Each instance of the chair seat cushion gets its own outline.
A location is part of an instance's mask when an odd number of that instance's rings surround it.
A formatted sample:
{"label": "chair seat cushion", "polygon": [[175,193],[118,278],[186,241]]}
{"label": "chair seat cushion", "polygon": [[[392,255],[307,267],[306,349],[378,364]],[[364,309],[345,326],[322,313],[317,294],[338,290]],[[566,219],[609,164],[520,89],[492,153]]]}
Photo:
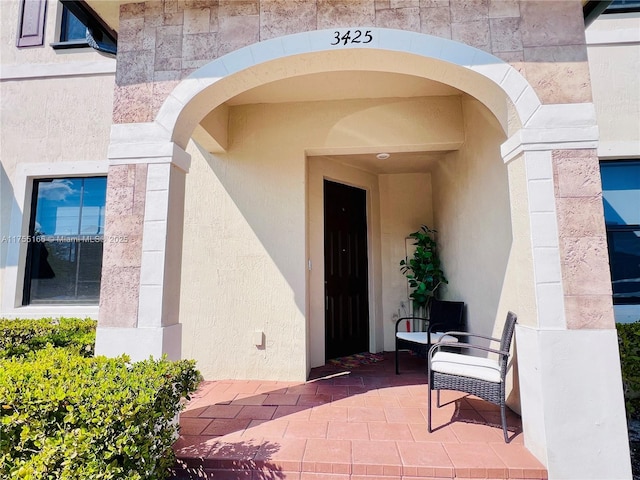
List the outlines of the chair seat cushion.
{"label": "chair seat cushion", "polygon": [[500,383],[501,379],[500,365],[497,361],[489,358],[480,357],[442,351],[438,351],[433,355],[431,365],[433,371],[448,374],[469,377],[492,382]]}
{"label": "chair seat cushion", "polygon": [[[397,338],[404,341],[426,345],[428,344],[428,339],[427,332],[397,332]],[[432,332],[431,335],[431,343],[434,344],[442,341],[449,342],[456,342],[459,340],[455,337],[450,335],[446,335],[441,332]]]}

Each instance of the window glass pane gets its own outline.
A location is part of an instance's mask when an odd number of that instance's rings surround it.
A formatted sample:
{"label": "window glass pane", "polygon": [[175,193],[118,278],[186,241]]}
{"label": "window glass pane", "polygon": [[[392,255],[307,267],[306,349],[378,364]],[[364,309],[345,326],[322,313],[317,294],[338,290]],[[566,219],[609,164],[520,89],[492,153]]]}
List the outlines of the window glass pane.
{"label": "window glass pane", "polygon": [[65,42],[65,41],[82,40],[86,40],[86,26],[74,15],[65,7],[63,6],[60,41]]}
{"label": "window glass pane", "polygon": [[601,162],[601,171],[604,205],[606,225],[640,225],[640,162]]}
{"label": "window glass pane", "polygon": [[95,178],[88,178],[84,180],[83,203],[81,217],[80,233],[83,235],[99,235],[103,234],[104,228],[104,215],[106,191],[106,177],[97,177]]}
{"label": "window glass pane", "polygon": [[80,244],[79,243],[78,260],[77,296],[84,299],[97,301],[99,298],[102,260],[103,244],[101,241],[86,241]]}
{"label": "window glass pane", "polygon": [[40,180],[34,182],[34,203],[30,234],[33,240],[29,245],[27,268],[25,283],[24,304],[54,304],[58,303],[71,304],[98,304],[99,298],[103,244],[104,214],[106,191],[106,177],[93,177],[91,178],[71,178]]}
{"label": "window glass pane", "polygon": [[606,13],[615,13],[619,11],[623,11],[640,10],[640,0],[613,0],[606,10]]}
{"label": "window glass pane", "polygon": [[76,243],[56,241],[52,242],[39,242],[32,244],[33,253],[31,267],[31,303],[60,303],[75,297],[74,293],[75,289],[76,251]]}
{"label": "window glass pane", "polygon": [[56,179],[47,181],[41,181],[37,183],[36,227],[36,232],[46,235],[77,235],[79,231],[79,216],[83,179]]}
{"label": "window glass pane", "polygon": [[626,231],[612,231],[608,232],[608,240],[613,290],[614,304],[631,303],[636,304],[640,299],[640,230],[630,230]]}

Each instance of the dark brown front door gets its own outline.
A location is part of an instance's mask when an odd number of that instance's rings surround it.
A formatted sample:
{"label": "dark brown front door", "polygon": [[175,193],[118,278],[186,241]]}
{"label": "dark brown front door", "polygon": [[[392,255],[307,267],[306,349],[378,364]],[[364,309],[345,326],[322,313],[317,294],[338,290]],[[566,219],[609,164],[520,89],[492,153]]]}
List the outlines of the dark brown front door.
{"label": "dark brown front door", "polygon": [[324,185],[325,305],[325,354],[327,359],[368,351],[369,347],[368,275],[366,206],[366,192],[360,189],[325,180]]}

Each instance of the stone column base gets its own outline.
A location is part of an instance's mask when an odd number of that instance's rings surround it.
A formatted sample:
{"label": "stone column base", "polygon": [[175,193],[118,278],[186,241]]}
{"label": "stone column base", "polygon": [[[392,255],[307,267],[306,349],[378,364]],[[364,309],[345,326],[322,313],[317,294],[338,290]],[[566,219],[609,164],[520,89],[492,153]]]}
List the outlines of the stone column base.
{"label": "stone column base", "polygon": [[151,356],[158,359],[165,353],[170,360],[177,360],[181,359],[182,324],[175,324],[164,327],[140,328],[98,327],[96,333],[95,354],[113,357],[123,354],[128,354],[133,362],[147,359]]}
{"label": "stone column base", "polygon": [[543,330],[517,325],[516,340],[525,446],[547,467],[550,479],[631,479],[630,455],[616,329]]}

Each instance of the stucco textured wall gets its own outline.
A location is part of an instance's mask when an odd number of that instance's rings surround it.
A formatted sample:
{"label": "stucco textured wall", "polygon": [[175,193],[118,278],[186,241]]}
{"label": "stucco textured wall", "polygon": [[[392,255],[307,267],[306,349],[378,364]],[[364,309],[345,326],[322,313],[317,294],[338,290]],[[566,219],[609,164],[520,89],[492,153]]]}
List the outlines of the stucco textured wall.
{"label": "stucco textured wall", "polygon": [[[18,163],[106,160],[109,141],[109,113],[112,107],[114,75],[91,76],[91,89],[87,88],[87,77],[38,78],[26,80],[5,80],[0,83],[0,94],[2,102],[0,138],[2,158],[2,164],[8,176],[12,176]],[[96,91],[102,94],[96,96]]]}
{"label": "stucco textured wall", "polygon": [[[0,16],[2,23],[0,30],[0,55],[2,70],[0,82],[0,163],[0,236],[9,235],[12,211],[28,213],[30,198],[15,198],[18,192],[30,193],[30,185],[18,185],[17,172],[20,166],[39,164],[42,168],[32,170],[40,176],[60,175],[54,164],[81,162],[106,162],[109,141],[110,119],[112,115],[115,78],[115,60],[106,58],[88,47],[69,51],[56,51],[48,46],[56,40],[59,2],[50,1],[47,6],[44,46],[16,48],[20,1],[2,1],[0,5]],[[8,242],[1,242],[0,247],[0,290],[7,288],[6,267],[16,267],[7,263]],[[81,68],[94,70],[96,65],[103,73],[111,68],[111,73],[79,75]],[[10,279],[21,292],[23,277]],[[15,307],[15,299],[10,300],[11,305],[3,304],[6,313]],[[21,246],[21,257],[23,262],[27,250]],[[10,274],[14,276],[19,269],[13,269]],[[53,312],[42,312],[45,316]],[[19,182],[27,182],[22,177]]]}
{"label": "stucco textured wall", "polygon": [[[400,272],[399,263],[407,254],[406,239],[409,234],[418,230],[421,224],[426,224],[433,229],[432,186],[430,173],[418,173],[414,174],[385,174],[379,176],[380,199],[381,239],[383,264],[381,274],[382,280],[384,338],[384,351],[395,351],[395,328],[394,315],[403,316],[407,314],[409,307],[407,299],[408,290],[406,277]],[[404,301],[407,306],[406,312],[400,308],[400,301]]]}
{"label": "stucco textured wall", "polygon": [[507,313],[498,309],[503,291],[513,287],[504,283],[512,243],[511,222],[507,169],[499,154],[499,146],[504,139],[504,134],[495,120],[479,102],[467,98],[463,103],[465,130],[465,142],[457,152],[450,153],[433,171],[434,213],[443,263],[449,282],[444,291],[446,298],[466,301],[468,327],[475,332],[492,335],[494,328],[500,331]]}
{"label": "stucco textured wall", "polygon": [[[233,147],[228,154],[212,156],[192,146],[193,170],[187,177],[183,258],[183,280],[180,316],[184,331],[183,356],[197,359],[199,367],[206,378],[262,378],[298,379],[306,377],[305,276],[305,192],[304,188],[305,166],[304,153],[294,136],[283,138],[283,131],[275,128],[281,122],[289,123],[298,115],[289,115],[286,108],[253,106],[233,110],[231,116]],[[255,329],[265,332],[265,342],[262,348],[252,344]]]}
{"label": "stucco textured wall", "polygon": [[635,14],[619,15],[602,15],[588,28],[588,54],[594,101],[596,108],[600,133],[600,144],[599,153],[601,157],[619,158],[626,155],[640,156],[640,91],[640,79],[638,75],[640,68],[640,12]]}
{"label": "stucco textured wall", "polygon": [[58,0],[48,0],[45,21],[45,31],[44,46],[21,48],[16,48],[16,41],[18,36],[20,1],[0,1],[0,17],[2,17],[2,29],[0,29],[0,54],[3,66],[29,64],[63,64],[71,62],[93,62],[106,59],[89,47],[67,50],[55,50],[49,47],[50,43],[58,41],[60,16],[62,5]]}
{"label": "stucco textured wall", "polygon": [[[313,157],[308,168],[305,151],[310,145],[317,151],[382,144],[410,145],[416,142],[455,143],[464,139],[461,102],[457,96],[413,99],[390,99],[251,105],[230,108],[230,147],[227,153],[212,155],[190,143],[193,164],[187,177],[180,319],[183,326],[183,356],[197,359],[199,367],[208,378],[262,378],[299,379],[306,376],[307,341],[311,366],[324,364],[323,245],[322,178],[327,177],[368,190],[370,284],[371,348],[376,351],[393,345],[391,313],[406,296],[406,288],[398,287],[398,263],[404,254],[404,236],[431,220],[429,175],[386,175],[380,188],[377,174],[336,163],[329,158]],[[259,349],[252,343],[254,330],[265,331],[265,345]],[[391,273],[386,282],[395,280],[395,288],[383,287],[382,272]],[[307,258],[312,259],[313,271],[307,271]],[[403,128],[390,128],[398,118]],[[402,188],[402,198],[395,193]],[[380,204],[386,204],[382,215]]]}

